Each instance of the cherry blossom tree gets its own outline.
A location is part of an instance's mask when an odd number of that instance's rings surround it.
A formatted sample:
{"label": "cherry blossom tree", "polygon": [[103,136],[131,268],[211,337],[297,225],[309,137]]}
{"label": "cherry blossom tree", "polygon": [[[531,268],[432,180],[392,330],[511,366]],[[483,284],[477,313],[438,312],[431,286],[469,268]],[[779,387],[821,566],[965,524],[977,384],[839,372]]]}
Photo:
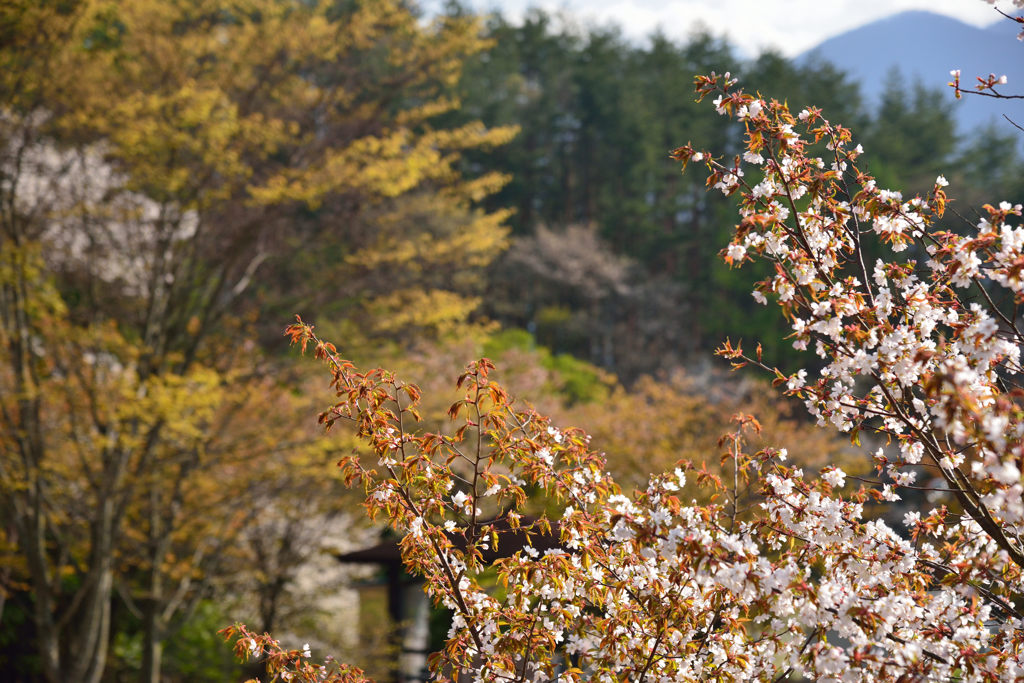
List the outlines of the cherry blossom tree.
{"label": "cherry blossom tree", "polygon": [[[778,306],[791,327],[793,344],[811,357],[806,367],[787,372],[763,364],[759,354],[727,341],[718,352],[738,366],[755,365],[772,374],[781,393],[801,399],[820,426],[874,441],[875,477],[855,480],[834,464],[812,473],[791,465],[781,449],[745,452],[745,437],[759,430],[756,418],[741,415],[720,443],[724,465],[715,473],[690,462],[658,475],[631,497],[624,496],[583,432],[559,427],[513,400],[492,378],[493,365],[486,359],[471,363],[457,381],[464,395],[448,412],[455,428],[442,434],[417,432],[419,390],[384,370],[360,372],[301,320],[288,329],[293,341],[313,351],[330,369],[338,399],[320,417],[326,427],[349,421],[373,453],[339,463],[351,482],[365,485],[367,510],[404,534],[401,547],[408,569],[425,578],[428,594],[455,614],[447,645],[431,661],[438,680],[521,681],[817,680],[821,681],[1014,680],[1024,677],[1024,487],[1024,392],[1018,378],[1024,341],[1019,307],[1024,301],[1024,228],[1019,204],[985,205],[975,222],[950,219],[943,176],[926,194],[908,198],[879,186],[867,171],[868,155],[848,131],[812,107],[793,114],[783,103],[741,90],[731,75],[698,76],[697,94],[744,129],[745,152],[729,159],[687,143],[672,153],[686,168],[704,169],[709,188],[739,197],[739,221],[722,257],[734,266],[767,261],[773,274],[753,288],[755,300]],[[242,655],[267,657],[270,670],[293,681],[362,681],[360,671],[331,663],[314,665],[305,653],[238,625],[226,631]],[[489,568],[484,553],[509,542],[508,529],[536,539]],[[888,522],[868,510],[902,505],[902,521]],[[537,491],[557,514],[527,516]],[[559,547],[542,551],[532,546],[548,533],[558,533]],[[688,481],[709,493],[701,502],[682,495]]]}

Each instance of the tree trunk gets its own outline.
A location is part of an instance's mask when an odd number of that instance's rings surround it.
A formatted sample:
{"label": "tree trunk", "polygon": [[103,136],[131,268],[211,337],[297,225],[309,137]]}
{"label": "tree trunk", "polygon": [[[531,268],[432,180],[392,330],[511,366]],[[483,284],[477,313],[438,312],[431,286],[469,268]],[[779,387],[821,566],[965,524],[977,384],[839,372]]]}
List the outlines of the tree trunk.
{"label": "tree trunk", "polygon": [[[161,616],[164,600],[163,564],[170,538],[164,527],[161,515],[160,495],[154,487],[149,492],[149,530],[150,538],[148,584],[146,590],[147,594],[143,600],[143,658],[140,679],[146,683],[160,683],[162,650],[164,631]],[[174,486],[179,486],[182,478],[178,477]]]}
{"label": "tree trunk", "polygon": [[158,683],[161,679],[161,671],[163,647],[163,629],[160,623],[156,601],[149,601],[144,614],[143,653],[142,667],[140,679],[146,683]]}
{"label": "tree trunk", "polygon": [[79,608],[71,613],[66,638],[66,647],[61,648],[61,673],[60,682],[77,681],[84,683],[99,683],[105,669],[110,633],[111,606],[113,590],[113,551],[116,522],[116,512],[112,496],[105,496],[100,506],[98,517],[92,526],[92,545],[89,558],[89,569],[83,586],[78,590],[83,591]]}

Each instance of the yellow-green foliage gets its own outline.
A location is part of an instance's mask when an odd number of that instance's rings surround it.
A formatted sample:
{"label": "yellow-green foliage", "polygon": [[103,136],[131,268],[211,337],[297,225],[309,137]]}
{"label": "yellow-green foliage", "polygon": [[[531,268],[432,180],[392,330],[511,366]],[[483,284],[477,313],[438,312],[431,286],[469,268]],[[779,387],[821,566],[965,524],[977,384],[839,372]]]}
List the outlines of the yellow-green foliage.
{"label": "yellow-green foliage", "polygon": [[[438,92],[438,84],[455,78],[464,56],[483,47],[473,20],[446,20],[424,30],[400,2],[389,0],[356,3],[345,10],[330,2],[190,0],[183,2],[85,0],[80,6],[81,18],[56,58],[67,75],[59,95],[72,99],[64,125],[103,140],[108,154],[120,161],[133,189],[202,206],[231,197],[265,205],[296,201],[315,206],[340,191],[394,198],[427,182],[458,180],[453,165],[462,149],[503,143],[515,132],[508,128],[488,130],[476,123],[452,130],[432,128],[428,121],[458,104]],[[398,93],[416,93],[423,101],[402,110],[386,100]],[[96,41],[97,31],[111,39]]]}
{"label": "yellow-green foliage", "polygon": [[258,568],[247,539],[290,535],[337,507],[336,482],[324,474],[336,454],[314,434],[297,428],[311,407],[267,378],[272,370],[251,338],[256,307],[242,306],[268,260],[285,283],[269,295],[337,296],[336,290],[312,279],[292,250],[310,252],[309,265],[324,266],[321,253],[340,253],[336,268],[316,275],[351,288],[349,314],[367,334],[451,334],[465,327],[479,300],[480,271],[505,245],[504,213],[486,214],[472,205],[506,182],[498,173],[464,181],[457,168],[461,151],[504,143],[516,130],[472,123],[444,129],[436,119],[459,104],[447,95],[466,56],[484,47],[475,18],[444,18],[425,26],[402,0],[312,1],[290,0],[16,0],[0,3],[0,414],[0,542],[16,537],[25,562],[0,555],[0,592],[24,580],[34,595],[38,638],[61,641],[41,648],[43,674],[51,680],[95,680],[103,665],[112,586],[116,580],[129,609],[156,604],[154,634],[167,633],[172,619],[226,576],[249,576],[256,587],[275,582],[289,567]]}

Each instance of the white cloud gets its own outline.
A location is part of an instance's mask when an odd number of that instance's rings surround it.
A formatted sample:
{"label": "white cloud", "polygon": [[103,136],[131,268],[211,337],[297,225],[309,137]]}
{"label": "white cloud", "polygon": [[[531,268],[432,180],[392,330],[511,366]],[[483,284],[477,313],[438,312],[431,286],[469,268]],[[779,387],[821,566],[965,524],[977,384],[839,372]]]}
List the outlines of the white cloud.
{"label": "white cloud", "polygon": [[[946,15],[977,26],[985,26],[1001,19],[991,5],[981,0],[533,0],[471,0],[472,7],[480,11],[500,11],[509,19],[518,19],[530,7],[539,7],[552,12],[565,11],[586,22],[605,24],[611,22],[618,24],[629,38],[640,40],[659,27],[667,36],[684,40],[700,23],[715,35],[725,35],[746,56],[752,56],[767,48],[773,48],[788,56],[794,56],[833,36],[884,17],[908,10],[925,10]],[[424,5],[428,10],[441,0],[425,0]],[[1007,12],[1011,3],[1007,0],[1002,3]]]}

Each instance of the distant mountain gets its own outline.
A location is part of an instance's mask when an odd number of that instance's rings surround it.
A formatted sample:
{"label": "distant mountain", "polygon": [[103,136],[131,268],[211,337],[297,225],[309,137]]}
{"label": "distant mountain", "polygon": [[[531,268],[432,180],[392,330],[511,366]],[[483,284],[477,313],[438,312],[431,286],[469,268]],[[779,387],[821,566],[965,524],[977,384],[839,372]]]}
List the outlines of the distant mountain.
{"label": "distant mountain", "polygon": [[1024,94],[1024,43],[1015,39],[1020,27],[1012,21],[1002,18],[988,27],[980,29],[945,16],[924,11],[908,11],[866,25],[829,39],[798,57],[798,61],[828,60],[860,81],[866,101],[871,105],[876,104],[892,69],[898,68],[909,87],[918,81],[927,87],[947,91],[961,132],[966,133],[991,121],[998,121],[1001,130],[1009,131],[1013,128],[1001,116],[1005,114],[1024,127],[1024,100],[1009,101],[966,95],[957,103],[954,99],[953,90],[945,85],[951,80],[950,69],[961,69],[961,85],[970,90],[976,77],[993,73],[1007,76],[1009,82],[1002,90],[1008,94]]}

